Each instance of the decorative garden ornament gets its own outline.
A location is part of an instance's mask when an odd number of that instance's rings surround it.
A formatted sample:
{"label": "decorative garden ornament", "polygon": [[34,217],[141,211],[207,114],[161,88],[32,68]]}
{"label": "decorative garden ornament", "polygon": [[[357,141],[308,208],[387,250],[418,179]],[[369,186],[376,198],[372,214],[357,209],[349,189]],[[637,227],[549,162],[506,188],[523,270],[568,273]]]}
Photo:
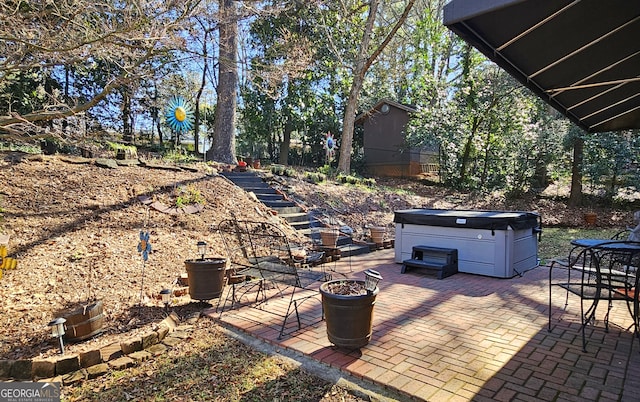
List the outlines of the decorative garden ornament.
{"label": "decorative garden ornament", "polygon": [[177,96],[170,99],[165,115],[167,122],[171,129],[178,133],[190,131],[193,127],[194,111],[192,106],[182,97]]}
{"label": "decorative garden ornament", "polygon": [[328,162],[331,162],[335,154],[336,149],[338,148],[337,143],[333,136],[330,132],[327,132],[327,133],[323,142],[323,145],[325,149],[326,153],[326,157]]}
{"label": "decorative garden ornament", "polygon": [[142,254],[142,257],[144,261],[148,261],[148,256],[151,251],[151,245],[149,241],[149,232],[141,231],[140,232],[140,241],[137,246],[138,252]]}
{"label": "decorative garden ornament", "polygon": [[142,273],[140,295],[140,305],[144,304],[143,303],[144,289],[144,275],[146,262],[150,253],[152,249],[149,239],[150,236],[148,231],[141,230],[139,236],[140,240],[137,247],[137,252],[141,253],[142,259]]}

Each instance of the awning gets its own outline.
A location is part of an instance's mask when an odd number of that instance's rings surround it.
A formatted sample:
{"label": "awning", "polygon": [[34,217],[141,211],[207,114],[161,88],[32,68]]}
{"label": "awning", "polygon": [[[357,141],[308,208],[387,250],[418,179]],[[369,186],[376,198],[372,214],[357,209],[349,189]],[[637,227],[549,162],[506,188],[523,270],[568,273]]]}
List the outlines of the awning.
{"label": "awning", "polygon": [[582,128],[590,132],[613,131],[640,127],[640,0],[451,0],[444,8],[444,24],[461,37]]}

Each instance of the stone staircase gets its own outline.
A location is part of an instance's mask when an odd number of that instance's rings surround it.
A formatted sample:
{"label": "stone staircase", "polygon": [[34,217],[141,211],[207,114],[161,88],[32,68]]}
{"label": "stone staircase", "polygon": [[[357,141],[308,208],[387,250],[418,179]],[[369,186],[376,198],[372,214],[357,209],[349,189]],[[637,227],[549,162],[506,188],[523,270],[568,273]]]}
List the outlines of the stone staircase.
{"label": "stone staircase", "polygon": [[[229,180],[239,187],[248,192],[253,192],[258,200],[268,207],[276,211],[278,215],[298,231],[311,238],[316,243],[320,244],[320,237],[319,230],[323,225],[321,220],[317,218],[313,211],[308,212],[294,202],[286,198],[285,195],[275,189],[262,179],[259,175],[252,171],[238,172],[235,171],[231,172],[222,172],[221,175]],[[342,234],[338,237],[337,246],[338,252],[335,253],[334,257],[358,255],[370,252],[369,246],[365,245],[355,244],[350,236]]]}

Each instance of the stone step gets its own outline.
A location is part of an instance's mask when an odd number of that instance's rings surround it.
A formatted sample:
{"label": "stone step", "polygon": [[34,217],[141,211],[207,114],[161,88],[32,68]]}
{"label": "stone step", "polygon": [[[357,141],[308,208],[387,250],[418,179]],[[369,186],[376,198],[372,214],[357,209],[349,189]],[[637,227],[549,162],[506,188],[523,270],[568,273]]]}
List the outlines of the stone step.
{"label": "stone step", "polygon": [[256,184],[246,185],[240,185],[243,183],[237,184],[239,183],[235,183],[236,185],[246,191],[250,191],[255,193],[256,194],[278,194],[274,189],[265,184],[265,185]]}
{"label": "stone step", "polygon": [[295,203],[291,201],[279,200],[274,200],[272,201],[264,201],[263,204],[274,209],[288,207],[297,207]]}
{"label": "stone step", "polygon": [[281,200],[284,198],[281,194],[275,193],[268,193],[264,192],[266,193],[255,193],[257,198],[261,201],[270,201]]}
{"label": "stone step", "polygon": [[258,186],[262,184],[266,184],[262,178],[253,173],[245,172],[242,173],[238,172],[232,172],[230,173],[222,173],[221,175],[240,187],[247,186]]}
{"label": "stone step", "polygon": [[240,187],[249,186],[259,187],[263,185],[267,185],[268,187],[268,184],[258,177],[254,177],[256,178],[229,178],[229,180]]}
{"label": "stone step", "polygon": [[224,172],[220,173],[221,175],[230,179],[245,180],[257,179],[261,181],[262,181],[262,178],[255,173],[250,171],[242,172],[232,171],[230,172]]}
{"label": "stone step", "polygon": [[273,206],[272,209],[273,209],[281,216],[285,216],[289,214],[294,214],[302,211],[302,210],[299,206],[295,205],[293,206]]}
{"label": "stone step", "polygon": [[246,191],[248,191],[255,192],[253,193],[257,195],[255,196],[264,195],[278,195],[282,197],[282,194],[278,193],[275,189],[271,188],[265,188],[259,187],[261,188],[255,187],[249,187],[247,188],[242,188]]}
{"label": "stone step", "polygon": [[291,226],[298,231],[309,228],[310,223],[308,222],[310,221],[292,221],[287,223]]}
{"label": "stone step", "polygon": [[343,257],[359,255],[369,253],[370,251],[369,247],[357,244],[352,243],[346,244],[339,247],[341,254]]}
{"label": "stone step", "polygon": [[[295,229],[299,232],[309,237],[317,244],[321,244],[319,231],[321,227],[320,221],[304,211],[293,201],[286,200],[284,196],[273,188],[259,176],[250,170],[245,172],[225,172],[222,175],[247,192],[253,192],[256,196],[258,200],[268,207],[276,211],[281,218],[285,220]],[[357,255],[369,252],[370,248],[368,245],[354,244],[351,237],[341,234],[338,238],[336,245],[336,256],[333,258],[340,258],[337,256],[348,256]]]}
{"label": "stone step", "polygon": [[307,213],[303,212],[294,212],[296,213],[279,214],[279,216],[285,219],[290,223],[299,222],[305,222],[308,224],[310,223],[309,218]]}

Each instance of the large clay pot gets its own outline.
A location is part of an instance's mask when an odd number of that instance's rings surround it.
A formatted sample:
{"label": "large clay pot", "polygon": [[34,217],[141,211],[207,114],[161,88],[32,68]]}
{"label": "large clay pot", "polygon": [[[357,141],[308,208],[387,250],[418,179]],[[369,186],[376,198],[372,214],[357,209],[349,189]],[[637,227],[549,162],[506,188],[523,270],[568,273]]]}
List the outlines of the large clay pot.
{"label": "large clay pot", "polygon": [[225,274],[227,263],[226,259],[219,258],[217,259],[206,259],[186,260],[185,263],[188,279],[190,297],[195,300],[208,300],[220,297],[222,293],[225,283]]}
{"label": "large clay pot", "polygon": [[79,307],[60,315],[66,319],[65,325],[66,329],[64,337],[69,342],[77,342],[85,340],[95,336],[102,332],[104,323],[103,306],[102,301],[98,301],[88,305]]}
{"label": "large clay pot", "polygon": [[334,280],[323,283],[320,287],[320,291],[322,298],[322,305],[325,317],[328,338],[331,343],[338,347],[346,349],[358,349],[368,344],[372,334],[372,327],[373,309],[379,289],[376,287],[374,291],[368,294],[354,295],[346,295],[336,294],[329,291],[333,283],[350,282],[358,284],[364,287],[364,281],[352,280]]}
{"label": "large clay pot", "polygon": [[372,242],[382,245],[384,241],[384,236],[386,231],[386,227],[372,227],[370,228],[371,238]]}
{"label": "large clay pot", "polygon": [[596,225],[595,224],[597,220],[597,214],[592,212],[589,212],[584,214],[585,223],[590,226]]}
{"label": "large clay pot", "polygon": [[334,229],[321,229],[320,232],[321,241],[323,246],[335,248],[337,245],[337,240],[339,236],[339,234],[338,230]]}

